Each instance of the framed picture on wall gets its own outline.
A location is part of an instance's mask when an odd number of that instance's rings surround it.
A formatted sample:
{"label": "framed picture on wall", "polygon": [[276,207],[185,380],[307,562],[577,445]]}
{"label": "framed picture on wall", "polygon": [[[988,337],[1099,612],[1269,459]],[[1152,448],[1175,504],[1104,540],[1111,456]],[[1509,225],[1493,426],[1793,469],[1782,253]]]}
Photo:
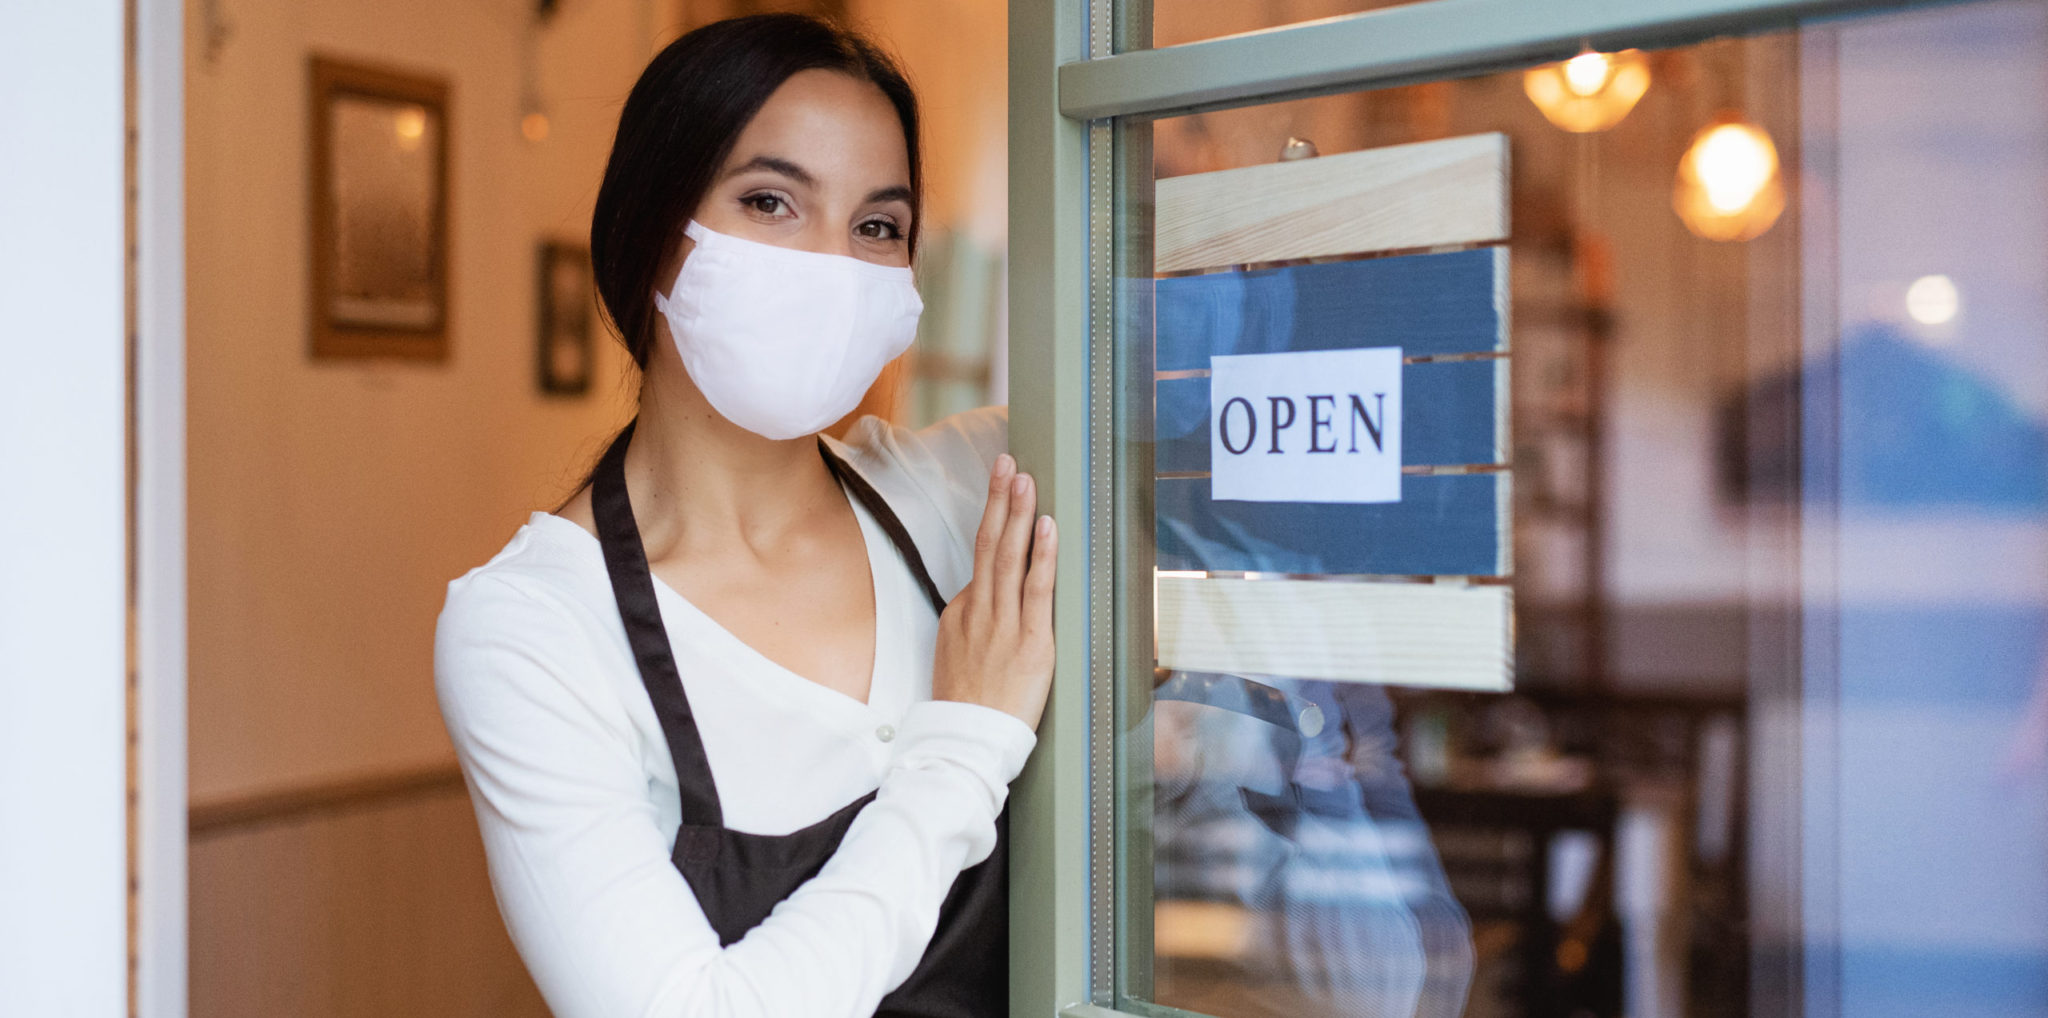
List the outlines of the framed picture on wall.
{"label": "framed picture on wall", "polygon": [[448,87],[444,80],[314,56],[310,62],[310,328],[312,357],[319,358],[389,357],[440,361],[448,355],[449,148]]}
{"label": "framed picture on wall", "polygon": [[594,355],[592,335],[595,304],[593,277],[588,248],[559,242],[543,242],[539,247],[537,358],[539,388],[544,393],[554,395],[581,395],[589,390]]}

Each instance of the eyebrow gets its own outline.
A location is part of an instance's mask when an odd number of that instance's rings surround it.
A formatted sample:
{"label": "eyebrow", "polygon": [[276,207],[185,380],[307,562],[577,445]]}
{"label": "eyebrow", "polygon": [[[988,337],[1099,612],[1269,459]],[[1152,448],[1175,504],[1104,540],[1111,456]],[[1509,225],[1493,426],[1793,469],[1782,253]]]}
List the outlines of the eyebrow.
{"label": "eyebrow", "polygon": [[[763,170],[780,174],[806,187],[815,187],[817,182],[811,173],[793,161],[773,155],[757,155],[723,175],[727,179],[755,170]],[[907,186],[896,185],[876,189],[867,195],[864,204],[876,204],[891,201],[912,202],[913,194]]]}
{"label": "eyebrow", "polygon": [[870,192],[866,198],[865,204],[875,204],[892,201],[901,201],[909,204],[912,199],[912,193],[908,187],[898,185],[878,189]]}
{"label": "eyebrow", "polygon": [[724,176],[728,179],[753,170],[767,170],[790,178],[798,183],[808,187],[815,186],[816,180],[808,171],[790,160],[770,155],[756,155],[745,163],[733,169]]}

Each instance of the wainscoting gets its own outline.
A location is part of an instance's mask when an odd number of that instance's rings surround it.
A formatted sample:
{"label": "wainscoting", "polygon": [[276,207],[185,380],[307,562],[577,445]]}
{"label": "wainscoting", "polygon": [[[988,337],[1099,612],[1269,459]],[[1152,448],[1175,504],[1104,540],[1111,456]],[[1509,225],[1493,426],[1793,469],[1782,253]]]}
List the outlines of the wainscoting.
{"label": "wainscoting", "polygon": [[198,1018],[442,1018],[544,1018],[548,1013],[509,942],[493,902],[474,818],[458,774],[451,767],[193,809],[190,849],[190,1013]]}

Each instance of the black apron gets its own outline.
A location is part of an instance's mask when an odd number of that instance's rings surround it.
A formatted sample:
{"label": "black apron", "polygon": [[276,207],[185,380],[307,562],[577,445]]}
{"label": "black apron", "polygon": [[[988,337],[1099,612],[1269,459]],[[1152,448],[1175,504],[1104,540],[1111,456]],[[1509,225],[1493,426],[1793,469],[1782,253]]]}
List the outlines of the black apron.
{"label": "black apron", "polygon": [[[724,946],[738,941],[778,904],[817,873],[837,849],[854,818],[876,795],[869,792],[817,823],[787,835],[754,834],[724,828],[719,796],[660,614],[653,582],[624,481],[623,461],[634,427],[629,424],[603,456],[592,480],[593,511],[610,580],[630,644],[676,766],[682,820],[672,857]],[[936,930],[918,966],[903,984],[881,1000],[877,1018],[993,1018],[1007,1009],[1007,809],[997,820],[998,841],[989,859],[959,874],[941,908]],[[832,472],[885,530],[937,612],[946,604],[902,523],[875,490],[820,440],[820,452]]]}

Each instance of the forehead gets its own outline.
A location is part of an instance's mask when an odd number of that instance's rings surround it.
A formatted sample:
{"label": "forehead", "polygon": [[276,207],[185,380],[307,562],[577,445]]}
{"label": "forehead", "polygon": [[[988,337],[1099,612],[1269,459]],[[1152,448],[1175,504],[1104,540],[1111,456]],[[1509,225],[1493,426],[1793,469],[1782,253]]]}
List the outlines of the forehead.
{"label": "forehead", "polygon": [[879,177],[894,177],[889,183],[907,183],[909,157],[901,119],[887,96],[874,84],[837,71],[813,69],[794,74],[774,92],[740,134],[727,161],[728,167],[740,165],[758,155],[770,154],[796,162],[817,175],[859,175],[865,183]]}

